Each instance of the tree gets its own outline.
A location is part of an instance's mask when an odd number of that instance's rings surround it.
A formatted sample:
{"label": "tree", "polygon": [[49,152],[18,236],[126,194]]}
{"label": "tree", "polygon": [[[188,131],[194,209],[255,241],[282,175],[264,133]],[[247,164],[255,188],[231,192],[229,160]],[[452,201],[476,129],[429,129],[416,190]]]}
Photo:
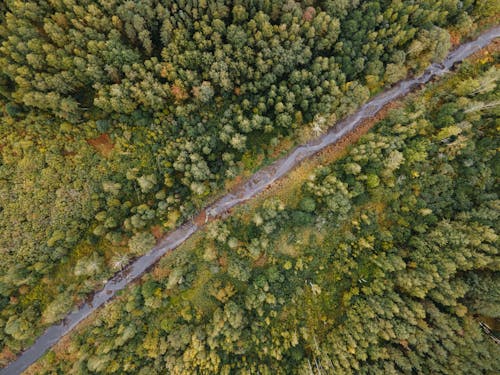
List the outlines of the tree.
{"label": "tree", "polygon": [[46,323],[51,324],[56,322],[64,317],[64,316],[72,306],[73,302],[69,294],[60,294],[57,298],[50,303],[45,309],[42,314],[42,318]]}
{"label": "tree", "polygon": [[128,242],[128,245],[131,252],[136,255],[141,255],[152,249],[156,242],[154,237],[151,233],[147,232],[138,232],[131,237]]}

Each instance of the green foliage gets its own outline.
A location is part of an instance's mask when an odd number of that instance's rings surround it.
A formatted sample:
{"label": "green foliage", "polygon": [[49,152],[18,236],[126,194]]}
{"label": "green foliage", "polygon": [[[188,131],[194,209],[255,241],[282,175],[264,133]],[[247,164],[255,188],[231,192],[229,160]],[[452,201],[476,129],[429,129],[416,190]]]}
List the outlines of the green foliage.
{"label": "green foliage", "polygon": [[130,249],[133,254],[137,255],[141,255],[151,249],[155,244],[155,239],[151,233],[147,232],[138,232],[131,237],[128,243]]}
{"label": "green foliage", "polygon": [[[337,161],[314,171],[314,177],[303,182],[297,206],[288,206],[276,198],[269,198],[255,208],[245,208],[228,218],[210,224],[199,237],[162,260],[154,271],[101,311],[91,325],[81,328],[68,347],[57,349],[81,358],[75,365],[63,360],[41,361],[40,373],[63,372],[139,372],[188,374],[197,373],[337,374],[437,373],[479,374],[500,372],[500,347],[480,329],[479,321],[495,322],[499,315],[498,174],[496,150],[499,146],[496,109],[491,107],[475,112],[465,113],[471,101],[491,102],[498,94],[493,90],[465,97],[452,92],[458,83],[472,77],[480,81],[494,63],[466,64],[462,70],[406,101],[404,108],[393,111]],[[458,127],[450,139],[447,128]],[[443,142],[443,128],[449,141]]]}
{"label": "green foliage", "polygon": [[316,203],[314,199],[306,196],[307,197],[303,197],[299,203],[299,208],[304,211],[310,213],[314,212],[316,209]]}
{"label": "green foliage", "polygon": [[49,324],[54,323],[63,318],[66,313],[70,310],[73,305],[73,302],[69,294],[61,294],[48,305],[42,313],[42,320]]}
{"label": "green foliage", "polygon": [[[475,21],[495,14],[495,2],[419,1],[256,1],[252,2],[147,0],[143,1],[23,1],[9,0],[0,2],[0,256],[0,350],[18,352],[49,323],[58,320],[73,302],[79,301],[132,259],[151,248],[162,228],[171,229],[190,216],[223,189],[226,181],[247,170],[255,170],[275,157],[280,140],[296,143],[302,127],[316,121],[319,134],[325,118],[343,118],[376,91],[444,56],[450,45],[447,27],[474,29]],[[467,109],[452,103],[430,119],[441,131],[425,142],[419,140],[404,150],[391,150],[388,162],[369,166],[364,159],[350,161],[350,182],[333,175],[308,188],[296,211],[288,212],[274,201],[258,214],[249,233],[261,233],[253,239],[230,236],[228,227],[217,234],[217,244],[250,256],[252,261],[229,261],[209,269],[225,269],[231,279],[217,295],[222,301],[252,279],[251,266],[266,259],[272,233],[285,227],[317,225],[322,219],[340,227],[355,205],[365,201],[387,183],[396,183],[395,172],[405,162],[425,161],[431,140],[457,146],[468,134],[471,121],[494,108],[498,100],[489,95],[496,88],[497,71],[493,68],[483,75],[471,76],[454,88]],[[74,371],[118,372],[114,356],[90,357],[87,365]],[[188,267],[171,271],[167,290],[176,290],[192,282]],[[156,359],[155,347],[166,347],[155,334],[145,336],[143,354]],[[449,205],[453,200],[470,209],[469,187],[455,196],[445,196]],[[222,309],[218,317],[235,331],[233,314]],[[164,306],[160,296],[148,295],[146,305],[152,309]],[[443,207],[426,215],[422,229],[448,208]],[[176,344],[188,345],[192,332],[182,333]],[[297,361],[309,350],[294,348],[292,357]],[[329,209],[321,220],[313,215],[321,206]],[[273,297],[260,293],[249,302]],[[476,215],[487,218],[490,212],[484,209]],[[186,306],[181,316],[194,316]],[[142,371],[155,371],[153,366],[144,366]],[[206,251],[207,259],[215,256],[213,251]],[[408,197],[408,206],[418,198]],[[205,303],[212,298],[197,297]],[[130,364],[130,372],[139,368]],[[376,142],[369,149],[380,148]],[[266,372],[263,364],[257,371]]]}
{"label": "green foliage", "polygon": [[[476,9],[470,5],[461,8],[442,2],[417,1],[412,4],[372,1],[339,5],[331,2],[296,2],[279,1],[236,4],[223,2],[179,3],[167,1],[132,3],[128,2],[106,3],[92,2],[92,6],[64,3],[8,2],[0,33],[4,38],[0,52],[0,62],[4,68],[5,86],[12,101],[7,110],[14,116],[15,108],[37,109],[83,126],[88,119],[95,120],[95,128],[102,132],[134,128],[134,148],[144,142],[154,150],[156,169],[154,176],[172,179],[176,190],[185,191],[186,187],[196,196],[205,196],[223,176],[234,175],[231,164],[220,158],[223,153],[238,162],[262,132],[270,134],[268,139],[292,134],[297,125],[295,118],[307,123],[319,114],[342,117],[367,98],[366,77],[370,76],[371,90],[404,78],[409,68],[419,70],[430,62],[442,58],[450,47],[448,32],[442,28]],[[143,180],[148,174],[137,175],[143,193],[150,190],[152,181]],[[138,131],[137,126],[147,127],[149,131]]]}

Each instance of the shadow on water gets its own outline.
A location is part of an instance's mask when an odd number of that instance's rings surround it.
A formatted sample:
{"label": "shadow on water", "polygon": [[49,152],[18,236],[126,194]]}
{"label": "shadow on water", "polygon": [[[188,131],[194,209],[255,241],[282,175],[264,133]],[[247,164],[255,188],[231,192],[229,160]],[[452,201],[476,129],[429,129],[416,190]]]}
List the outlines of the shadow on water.
{"label": "shadow on water", "polygon": [[[448,72],[453,66],[472,54],[488,45],[491,41],[500,36],[500,25],[487,31],[473,41],[463,44],[449,54],[442,63],[435,63],[428,67],[422,75],[402,81],[390,89],[379,94],[366,103],[356,112],[335,125],[326,134],[303,145],[296,147],[290,154],[257,172],[244,184],[221,198],[207,208],[198,216],[204,217],[204,222],[227,213],[231,208],[245,201],[261,192],[280,178],[305,159],[337,141],[352,131],[365,120],[371,118],[386,105],[396,99],[408,93],[412,88],[421,86],[436,76],[440,76]],[[13,362],[0,371],[0,375],[13,374],[19,374],[32,364],[60,339],[94,311],[112,298],[119,291],[123,289],[132,281],[136,279],[152,266],[164,255],[178,246],[186,240],[202,226],[192,220],[167,235],[149,252],[137,259],[107,282],[102,290],[98,291],[85,303],[67,315],[61,323],[51,326],[38,338],[34,344],[25,351]]]}

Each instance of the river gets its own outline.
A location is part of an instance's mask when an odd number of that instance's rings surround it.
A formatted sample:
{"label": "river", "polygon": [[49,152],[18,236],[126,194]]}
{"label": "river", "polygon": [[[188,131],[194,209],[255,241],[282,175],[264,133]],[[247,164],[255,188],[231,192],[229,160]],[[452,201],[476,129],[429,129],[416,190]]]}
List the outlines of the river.
{"label": "river", "polygon": [[[245,183],[221,198],[205,209],[206,219],[213,218],[224,214],[231,208],[253,197],[287,173],[302,161],[328,146],[334,143],[352,131],[365,120],[374,116],[386,105],[410,92],[412,88],[426,83],[434,77],[443,75],[447,72],[457,63],[491,43],[495,38],[500,37],[500,25],[481,34],[476,40],[463,44],[450,53],[442,63],[434,63],[427,68],[422,75],[402,81],[393,87],[377,95],[365,104],[356,112],[330,128],[326,134],[303,145],[298,146],[289,154],[257,172]],[[192,220],[184,224],[164,237],[152,250],[137,259],[107,282],[102,290],[94,294],[90,301],[68,314],[63,321],[50,327],[26,350],[14,361],[0,371],[1,375],[19,374],[31,365],[73,328],[98,308],[114,297],[117,292],[123,289],[131,282],[139,277],[150,267],[168,252],[176,248],[202,227]]]}

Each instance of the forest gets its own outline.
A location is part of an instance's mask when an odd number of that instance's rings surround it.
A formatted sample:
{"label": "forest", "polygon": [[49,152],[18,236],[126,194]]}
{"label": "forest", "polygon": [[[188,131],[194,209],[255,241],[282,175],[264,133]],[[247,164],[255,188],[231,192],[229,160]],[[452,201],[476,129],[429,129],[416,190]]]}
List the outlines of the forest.
{"label": "forest", "polygon": [[[328,126],[347,115],[372,96],[409,75],[419,74],[428,64],[440,61],[453,45],[474,34],[500,13],[500,4],[495,0],[412,0],[325,1],[128,0],[6,0],[0,3],[0,286],[0,367],[6,364],[31,343],[49,325],[56,322],[133,259],[150,249],[163,235],[191,217],[242,178],[287,152],[292,146],[324,132]],[[282,227],[287,220],[306,234],[313,221],[347,220],[356,205],[368,204],[368,194],[336,196],[327,204],[312,187],[304,193],[303,210],[285,206],[276,217],[279,223],[253,227],[247,222],[228,221],[227,228],[212,228],[216,233],[251,232],[252,238],[234,236],[232,257],[245,241],[260,255],[260,236],[281,228],[292,244],[295,229]],[[452,98],[470,101],[479,107],[466,116],[487,115],[494,118],[497,74],[492,61],[463,73],[470,83]],[[198,367],[176,367],[185,346],[179,346],[178,351],[130,358],[131,365],[109,355],[102,366],[92,364],[80,371],[111,371],[111,362],[119,372],[137,372],[142,360],[146,369],[159,369],[167,356],[173,372],[194,371]],[[244,276],[214,301],[204,295],[199,302],[208,304],[200,318],[205,323],[214,303],[240,311],[242,303],[230,300],[261,269],[241,254],[231,271]],[[205,250],[185,251],[182,266],[176,267],[179,280],[159,278],[177,293],[186,267],[191,268],[189,284],[212,274],[213,265],[203,264]],[[280,356],[290,369],[302,366],[307,357],[313,367],[327,366],[318,353],[339,338],[319,342],[314,355],[307,343]],[[213,355],[220,372],[231,370],[244,356],[251,372],[269,370],[250,369],[254,354],[236,346],[249,344],[248,337]],[[384,149],[378,140],[367,153],[373,164],[360,180],[381,194],[386,176],[378,173]],[[312,306],[291,304],[297,290],[283,290],[282,305],[290,304],[289,324],[307,317],[300,316]],[[131,311],[145,323],[137,329],[137,338],[126,345],[137,345],[148,319],[157,322],[139,297]],[[318,250],[336,246],[357,233],[344,237],[331,229],[330,236],[339,236],[336,243],[320,239],[303,242]],[[341,250],[332,266],[341,273],[346,261],[358,262],[350,250]],[[447,125],[448,137],[474,143],[473,128],[462,132]],[[260,349],[271,371],[279,371],[278,356],[269,353],[275,345]],[[426,162],[424,150],[434,139],[418,142],[415,161]],[[470,207],[489,207],[488,221],[499,207],[477,201]],[[182,340],[198,330],[201,320],[188,324]],[[400,204],[401,197],[377,207],[380,212]],[[160,307],[168,302],[155,286],[152,290]],[[481,169],[479,180],[494,178],[494,172]],[[307,283],[306,266],[293,277]],[[244,321],[258,325],[263,315],[249,316]],[[173,309],[185,308],[184,297],[178,297]],[[176,322],[167,322],[166,332],[179,329]],[[329,205],[338,205],[330,215],[321,210]],[[380,359],[393,355],[381,346]],[[487,230],[480,240],[494,242]],[[397,215],[398,231],[407,223]],[[87,366],[88,356],[82,356],[78,366]],[[213,252],[223,244],[211,239]],[[337,181],[345,177],[332,166]],[[301,262],[320,255],[311,251]],[[461,226],[469,226],[469,219],[460,219]],[[477,284],[486,289],[487,282],[478,279]],[[482,338],[474,325],[474,339]],[[477,148],[495,149],[480,142]],[[459,192],[465,202],[470,192]],[[215,288],[226,288],[224,279]],[[485,341],[485,354],[492,352]],[[493,269],[485,277],[496,277]],[[454,109],[463,114],[462,104]],[[402,236],[399,245],[410,238]],[[309,264],[311,270],[321,263]],[[373,227],[373,236],[381,234]]]}
{"label": "forest", "polygon": [[162,260],[158,266],[94,316],[91,322],[45,356],[31,371],[36,374],[63,373],[216,374],[245,373],[276,374],[378,374],[423,373],[492,374],[500,372],[500,346],[484,333],[478,322],[500,319],[499,226],[498,173],[499,69],[499,49],[464,64],[458,72],[413,95],[391,112],[338,160],[310,171],[297,184],[238,208],[229,218],[210,223],[202,233]]}

